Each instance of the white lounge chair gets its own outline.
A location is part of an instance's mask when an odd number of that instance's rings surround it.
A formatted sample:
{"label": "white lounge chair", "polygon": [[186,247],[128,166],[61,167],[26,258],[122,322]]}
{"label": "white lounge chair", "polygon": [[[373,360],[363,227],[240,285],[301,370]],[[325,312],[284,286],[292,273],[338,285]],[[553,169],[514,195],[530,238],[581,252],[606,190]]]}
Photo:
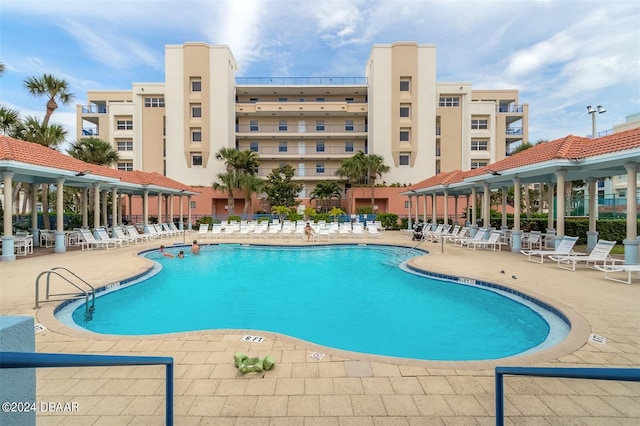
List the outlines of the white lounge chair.
{"label": "white lounge chair", "polygon": [[[539,263],[544,263],[544,256],[565,256],[573,253],[573,249],[579,237],[564,236],[558,246],[555,250],[521,250],[521,253],[528,256],[528,261]],[[536,259],[539,257],[539,260]]]}
{"label": "white lounge chair", "polygon": [[468,241],[466,245],[468,249],[476,250],[478,247],[488,249],[495,251],[497,250],[500,251],[502,243],[500,242],[501,232],[499,231],[492,231],[489,238],[485,240],[473,241]]}
{"label": "white lounge chair", "polygon": [[142,239],[143,241],[147,241],[147,242],[152,240],[156,238],[152,235],[147,233],[139,233],[137,229],[134,225],[127,225],[126,228],[128,234],[133,237],[137,237]]}
{"label": "white lounge chair", "polygon": [[479,228],[473,237],[456,239],[454,240],[454,244],[461,247],[466,245],[470,242],[477,241],[482,241],[487,233],[487,229],[481,228]]}
{"label": "white lounge chair", "polygon": [[130,242],[134,242],[136,244],[144,239],[144,238],[140,236],[136,237],[130,235],[126,235],[123,229],[118,226],[114,226],[112,229],[114,234],[117,239],[126,240]]}
{"label": "white lounge chair", "polygon": [[522,249],[527,249],[531,250],[536,249],[542,250],[542,242],[543,244],[542,238],[541,231],[530,231],[526,237],[522,239],[521,243]]}
{"label": "white lounge chair", "polygon": [[456,240],[468,238],[469,230],[469,228],[465,226],[466,227],[461,227],[459,228],[457,233],[453,233],[450,235],[445,235],[441,238],[445,241],[443,242],[451,241],[455,242]]}
{"label": "white lounge chair", "polygon": [[100,241],[111,241],[115,243],[118,247],[128,246],[129,244],[129,240],[125,239],[114,238],[110,237],[106,230],[103,228],[96,228],[95,230],[98,235]]}
{"label": "white lounge chair", "polygon": [[97,240],[94,236],[89,230],[85,229],[81,229],[80,231],[83,239],[80,243],[82,250],[96,248],[103,248],[108,249],[117,247],[116,243],[112,241]]}
{"label": "white lounge chair", "polygon": [[199,225],[198,232],[198,237],[201,238],[207,238],[209,233],[209,224],[207,223],[202,223]]}
{"label": "white lounge chair", "polygon": [[586,267],[590,267],[590,263],[594,269],[596,265],[607,266],[615,265],[616,260],[611,258],[610,253],[617,242],[613,241],[599,240],[596,245],[589,254],[576,253],[568,254],[570,255],[548,256],[551,260],[556,261],[559,268],[575,271],[576,265],[579,262],[585,262]]}
{"label": "white lounge chair", "polygon": [[[632,274],[634,273],[638,273],[637,279],[638,278],[640,279],[640,264],[622,264],[620,265],[594,265],[595,269],[605,272],[605,279],[623,283],[627,284],[631,284]],[[627,274],[626,280],[611,276],[610,274],[615,273],[620,273],[623,272]]]}

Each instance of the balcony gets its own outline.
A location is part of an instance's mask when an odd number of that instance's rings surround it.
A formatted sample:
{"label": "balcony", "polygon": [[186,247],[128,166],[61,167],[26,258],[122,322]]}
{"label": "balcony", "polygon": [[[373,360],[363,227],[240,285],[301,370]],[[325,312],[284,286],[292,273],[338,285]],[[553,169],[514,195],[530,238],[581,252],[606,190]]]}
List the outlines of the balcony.
{"label": "balcony", "polygon": [[99,136],[99,132],[97,128],[83,128],[82,131],[82,135],[85,136]]}
{"label": "balcony", "polygon": [[524,105],[514,104],[503,105],[505,104],[501,105],[498,105],[497,110],[497,112],[502,113],[523,113],[524,111]]}
{"label": "balcony", "polygon": [[347,85],[367,85],[367,77],[235,77],[236,85],[299,85],[316,86]]}
{"label": "balcony", "polygon": [[[358,151],[365,151],[365,145],[356,145],[351,149],[347,150],[344,146],[325,146],[324,151],[317,151],[315,146],[300,146],[292,142],[284,151],[278,146],[271,146],[259,147],[257,151],[253,150],[261,157],[271,157],[276,158],[290,157],[310,159],[325,159],[344,158],[353,156]],[[244,144],[239,144],[239,150],[250,149]]]}
{"label": "balcony", "polygon": [[[336,167],[326,168],[320,169],[324,171],[317,170],[313,165],[309,167],[301,168],[294,166],[295,172],[292,180],[332,180],[339,181],[344,179],[336,175],[336,171],[340,169]],[[260,168],[258,172],[258,177],[268,177],[272,172],[274,168]]]}
{"label": "balcony", "polygon": [[248,116],[249,115],[266,115],[270,116],[277,115],[286,116],[297,115],[305,115],[320,116],[341,114],[341,116],[358,115],[365,115],[368,111],[368,106],[367,102],[356,102],[338,101],[316,102],[311,101],[307,102],[293,101],[282,102],[274,101],[259,101],[254,103],[247,102],[237,103],[235,108],[236,114]]}
{"label": "balcony", "polygon": [[523,134],[523,128],[521,127],[507,127],[506,130],[506,135],[509,136],[522,136]]}
{"label": "balcony", "polygon": [[324,137],[349,135],[349,137],[366,136],[368,129],[367,124],[326,124],[322,126],[317,126],[312,123],[296,123],[292,121],[286,125],[276,124],[262,124],[256,125],[246,124],[236,125],[236,134],[253,137],[260,135],[261,137],[270,136],[295,135],[306,134],[313,138]]}
{"label": "balcony", "polygon": [[80,107],[83,114],[105,114],[107,113],[107,109],[106,105],[84,105]]}

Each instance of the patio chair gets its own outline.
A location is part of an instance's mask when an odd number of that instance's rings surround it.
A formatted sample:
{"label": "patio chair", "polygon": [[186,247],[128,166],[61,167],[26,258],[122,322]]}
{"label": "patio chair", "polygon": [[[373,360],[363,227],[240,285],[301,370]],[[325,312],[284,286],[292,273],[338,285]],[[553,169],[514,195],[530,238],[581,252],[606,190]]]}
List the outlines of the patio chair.
{"label": "patio chair", "polygon": [[80,243],[82,250],[88,249],[99,248],[103,248],[108,249],[117,247],[116,243],[112,241],[97,240],[94,236],[89,230],[85,229],[81,229],[80,232],[81,232],[82,240]]}
{"label": "patio chair", "polygon": [[530,231],[526,236],[526,237],[521,240],[522,249],[527,249],[531,250],[536,249],[542,250],[542,246],[543,242],[541,231]]}
{"label": "patio chair", "polygon": [[[33,254],[33,235],[26,233],[16,233],[16,236],[14,240],[14,250],[16,255],[21,256],[25,256],[29,254]],[[55,240],[55,233],[54,238]]]}
{"label": "patio chair", "polygon": [[479,228],[473,237],[468,238],[464,238],[454,239],[454,245],[461,247],[466,245],[470,242],[475,241],[482,241],[488,231],[487,229],[481,228]]}
{"label": "patio chair", "polygon": [[55,245],[55,231],[51,230],[42,229],[41,231],[40,229],[40,246],[43,247],[47,247],[47,248],[56,246]]}
{"label": "patio chair", "polygon": [[575,253],[567,255],[554,256],[549,256],[550,259],[556,261],[559,268],[575,271],[577,263],[584,262],[586,267],[589,268],[591,263],[591,268],[594,269],[596,265],[607,266],[611,266],[615,264],[616,260],[611,258],[610,253],[617,242],[614,241],[599,240],[596,245],[589,254]]}
{"label": "patio chair", "polygon": [[138,237],[147,242],[152,240],[156,238],[152,235],[147,233],[140,234],[134,225],[127,225],[126,228],[128,235],[132,236],[133,237]]}
{"label": "patio chair", "polygon": [[207,223],[203,223],[199,225],[198,233],[198,237],[201,238],[207,238],[209,233],[209,224]]}
{"label": "patio chair", "polygon": [[[627,284],[631,284],[632,274],[637,273],[637,278],[640,278],[640,264],[636,264],[606,265],[597,265],[597,264],[593,266],[596,269],[605,272],[605,279],[606,279]],[[620,273],[623,272],[627,274],[626,280],[609,275],[615,273]]]}
{"label": "patio chair", "polygon": [[96,228],[95,230],[98,235],[99,239],[99,240],[106,241],[111,241],[115,243],[118,247],[128,246],[129,245],[129,241],[128,239],[124,239],[114,238],[110,237],[106,229],[102,228]]}
{"label": "patio chair", "polygon": [[[532,262],[539,263],[544,263],[544,256],[559,256],[568,255],[573,253],[573,249],[579,237],[564,236],[556,249],[552,250],[521,250],[521,253],[528,256],[528,260]],[[539,257],[539,260],[536,259]]]}
{"label": "patio chair", "polygon": [[112,229],[113,233],[114,233],[116,238],[122,240],[126,240],[130,242],[134,242],[136,244],[139,242],[144,240],[144,237],[140,236],[136,237],[131,235],[127,235],[122,228],[118,226],[114,226]]}
{"label": "patio chair", "polygon": [[501,231],[492,231],[489,238],[486,240],[472,241],[468,241],[466,245],[468,249],[476,250],[478,247],[483,248],[490,249],[494,251],[501,251],[501,247],[502,243],[500,239],[501,237]]}

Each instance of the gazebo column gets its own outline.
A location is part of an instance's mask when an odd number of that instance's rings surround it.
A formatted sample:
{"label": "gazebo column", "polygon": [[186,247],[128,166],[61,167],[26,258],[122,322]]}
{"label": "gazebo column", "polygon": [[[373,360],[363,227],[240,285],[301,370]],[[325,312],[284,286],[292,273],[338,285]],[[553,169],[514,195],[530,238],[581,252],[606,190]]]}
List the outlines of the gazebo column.
{"label": "gazebo column", "polygon": [[179,199],[179,228],[182,232],[184,230],[184,226],[183,215],[184,215],[183,210],[183,196],[184,195],[180,194]]}
{"label": "gazebo column", "polygon": [[100,226],[100,185],[99,183],[95,183],[93,184],[94,192],[94,221],[93,228],[99,228]]}
{"label": "gazebo column", "polygon": [[64,179],[60,178],[56,180],[57,190],[56,220],[55,246],[53,251],[56,253],[62,253],[66,252],[64,225]]}
{"label": "gazebo column", "polygon": [[472,205],[470,206],[471,208],[471,217],[470,234],[472,238],[474,237],[478,230],[477,223],[476,203],[477,201],[477,191],[475,187],[471,187],[471,199]]}
{"label": "gazebo column", "polygon": [[411,230],[413,226],[412,222],[411,209],[412,201],[412,197],[410,194],[408,197],[408,207],[407,205],[408,211],[408,230]]}
{"label": "gazebo column", "polygon": [[2,242],[2,255],[0,256],[0,260],[5,261],[16,261],[15,248],[15,237],[13,233],[12,213],[13,211],[12,182],[13,172],[5,171],[3,172],[4,194],[4,204],[3,227],[4,234],[1,238]]}
{"label": "gazebo column", "polygon": [[597,180],[594,178],[587,178],[588,185],[589,201],[588,206],[588,210],[589,222],[587,234],[587,253],[590,253],[597,243],[598,237],[598,233],[596,228],[597,212],[597,191],[596,186]]}
{"label": "gazebo column", "polygon": [[432,224],[433,222],[432,230],[435,230],[437,223],[437,194],[434,192],[432,195]]}
{"label": "gazebo column", "polygon": [[466,194],[465,198],[466,198],[465,217],[465,225],[470,225],[469,208],[470,210],[470,194]]}
{"label": "gazebo column", "polygon": [[192,229],[192,225],[191,206],[191,200],[192,196],[190,195],[189,194],[187,198],[188,206],[188,210],[187,208],[188,214],[188,231],[191,231]]}
{"label": "gazebo column", "polygon": [[[483,226],[487,229],[491,228],[490,217],[490,186],[488,182],[483,182],[483,202],[482,206],[483,214]],[[487,234],[487,239],[489,236]]]}
{"label": "gazebo column", "polygon": [[444,202],[443,211],[444,220],[444,224],[447,225],[449,224],[448,217],[448,191],[446,190],[444,190],[443,198]]}
{"label": "gazebo column", "polygon": [[556,247],[558,246],[560,241],[565,233],[565,197],[564,190],[565,182],[566,170],[559,170],[555,172],[556,178],[557,203],[556,234]]}
{"label": "gazebo column", "polygon": [[81,199],[81,207],[82,223],[82,227],[86,229],[88,228],[88,190],[87,186],[82,188]]}
{"label": "gazebo column", "polygon": [[[556,230],[554,227],[554,214],[555,216],[554,209],[555,211],[554,204],[554,196],[555,186],[552,184],[548,184],[548,198],[549,196],[548,205],[548,216],[547,233],[547,237],[546,241],[551,241],[551,237],[555,239]],[[555,248],[555,241],[554,243],[554,247],[546,247],[549,248]]]}
{"label": "gazebo column", "polygon": [[[415,211],[415,216],[414,223],[418,223],[419,219],[419,213],[420,207],[419,203],[420,195],[416,194]],[[410,203],[410,206],[414,205]]]}
{"label": "gazebo column", "polygon": [[634,163],[626,163],[625,168],[627,171],[627,198],[626,221],[626,238],[623,242],[624,246],[625,257],[624,264],[636,264],[640,263],[638,246],[640,242],[637,237],[637,182],[638,164]]}
{"label": "gazebo column", "polygon": [[427,223],[428,219],[427,209],[428,203],[427,196],[425,193],[423,196],[423,222],[426,223]]}
{"label": "gazebo column", "polygon": [[36,209],[37,203],[37,192],[35,184],[31,184],[31,201],[30,199],[31,207],[31,224],[33,239],[33,246],[38,248],[39,244],[39,235],[38,220],[37,207]]}
{"label": "gazebo column", "polygon": [[162,202],[163,196],[161,192],[159,192],[157,196],[157,208],[158,212],[157,217],[157,223],[160,224],[162,223]]}
{"label": "gazebo column", "polygon": [[131,225],[132,224],[134,223],[133,218],[133,210],[132,212],[133,206],[133,194],[129,194],[127,198],[128,198],[128,206],[129,204],[128,213],[128,221]]}
{"label": "gazebo column", "polygon": [[112,226],[117,226],[118,222],[118,195],[117,188],[113,186],[112,191]]}
{"label": "gazebo column", "polygon": [[519,252],[522,248],[522,235],[520,219],[521,211],[521,186],[519,176],[512,179],[514,187],[514,222],[512,232],[512,249],[511,247],[512,252]]}
{"label": "gazebo column", "polygon": [[148,214],[149,194],[149,190],[145,189],[143,193],[142,208],[144,230],[145,233],[150,233],[149,228]]}
{"label": "gazebo column", "polygon": [[454,210],[455,224],[459,225],[459,221],[458,206],[459,195],[457,194],[455,195],[454,196]]}
{"label": "gazebo column", "polygon": [[108,225],[108,192],[109,191],[106,190],[102,191],[102,225],[105,227],[109,226]]}
{"label": "gazebo column", "polygon": [[169,223],[174,222],[174,217],[173,202],[174,198],[173,194],[169,194],[168,196],[169,208],[169,217],[167,221]]}

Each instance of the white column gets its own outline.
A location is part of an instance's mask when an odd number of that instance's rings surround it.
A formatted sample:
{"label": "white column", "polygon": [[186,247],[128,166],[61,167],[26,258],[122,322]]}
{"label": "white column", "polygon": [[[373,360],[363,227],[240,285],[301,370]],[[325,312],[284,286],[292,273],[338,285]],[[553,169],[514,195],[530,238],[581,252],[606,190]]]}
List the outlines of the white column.
{"label": "white column", "polygon": [[508,227],[507,214],[507,206],[508,188],[506,187],[501,187],[501,226],[506,229]]}
{"label": "white column", "polygon": [[471,210],[472,208],[471,219],[471,226],[473,227],[477,227],[477,216],[476,209],[477,195],[477,191],[475,187],[472,187],[471,199],[472,203]]}
{"label": "white column", "polygon": [[129,194],[128,197],[128,203],[129,207],[128,212],[128,219],[130,224],[133,224],[133,210],[132,212],[133,205],[133,201],[132,203],[133,198],[133,194]]}
{"label": "white column", "polygon": [[4,235],[1,236],[3,251],[0,260],[5,261],[12,261],[16,260],[15,249],[15,237],[13,233],[12,213],[13,211],[12,182],[13,172],[3,171],[4,195],[4,206],[3,225]]}
{"label": "white column", "polygon": [[490,186],[488,182],[484,182],[483,185],[483,224],[486,229],[491,228],[490,217],[490,197],[491,193],[490,190]]}
{"label": "white column", "polygon": [[432,221],[434,224],[437,223],[437,194],[434,192],[432,195]]}
{"label": "white column", "polygon": [[408,197],[408,207],[407,205],[408,211],[408,230],[411,230],[413,225],[412,222],[412,215],[411,217],[412,212],[411,209],[413,198],[410,194]]}
{"label": "white column", "polygon": [[587,178],[588,185],[588,189],[589,197],[588,208],[589,224],[587,234],[587,252],[590,253],[597,243],[597,239],[598,233],[596,229],[597,209],[598,201],[596,184],[597,182],[595,178]]}
{"label": "white column", "polygon": [[559,170],[555,172],[556,177],[557,197],[557,208],[556,231],[557,238],[560,238],[564,236],[565,229],[564,225],[565,217],[565,196],[564,191],[566,170]]}
{"label": "white column", "polygon": [[119,204],[117,188],[113,186],[112,191],[112,226],[117,226],[118,222],[118,202]]}
{"label": "white column", "polygon": [[100,226],[100,185],[99,183],[95,183],[93,184],[94,190],[94,222],[93,227],[95,228],[99,228]]}
{"label": "white column", "polygon": [[33,243],[34,247],[38,247],[40,242],[39,233],[38,223],[37,204],[37,189],[35,184],[31,184],[31,201],[30,199],[31,207],[31,222],[33,239]]}
{"label": "white column", "polygon": [[169,194],[168,196],[169,206],[169,217],[167,221],[168,222],[173,222],[174,220],[174,216],[173,211],[174,213],[173,206],[173,202],[174,198],[173,194]]}
{"label": "white column", "polygon": [[426,223],[427,223],[428,216],[427,214],[428,198],[426,194],[423,197],[423,222]]}
{"label": "white column", "polygon": [[84,187],[83,189],[82,187],[81,200],[81,205],[82,223],[82,227],[84,228],[88,228],[88,188]]}
{"label": "white column", "polygon": [[448,192],[449,191],[445,190],[443,195],[444,203],[443,211],[444,219],[444,224],[447,225],[448,223]]}
{"label": "white column", "polygon": [[640,263],[638,246],[640,242],[637,237],[637,182],[638,164],[634,163],[626,163],[625,167],[627,171],[627,207],[626,211],[627,215],[626,224],[626,233],[627,237],[623,242],[625,246],[625,264],[636,264]]}
{"label": "white column", "polygon": [[149,227],[148,214],[148,213],[149,191],[145,189],[143,193],[142,207],[143,211],[142,213],[143,215],[144,232],[147,233],[149,232],[148,227]]}
{"label": "white column", "polygon": [[512,179],[514,187],[514,222],[512,232],[512,252],[519,252],[522,247],[522,232],[520,228],[521,200],[521,195],[520,178],[516,177]]}
{"label": "white column", "polygon": [[454,210],[455,224],[460,224],[459,221],[459,213],[458,208],[459,208],[458,204],[459,196],[457,193],[454,197]]}
{"label": "white column", "polygon": [[157,223],[162,223],[162,200],[163,196],[161,192],[159,192],[157,198],[157,204],[158,212],[157,219]]}
{"label": "white column", "polygon": [[180,230],[184,230],[184,226],[183,215],[184,217],[183,208],[183,196],[184,195],[180,194],[179,199],[179,220],[179,228]]}
{"label": "white column", "polygon": [[191,205],[191,200],[192,196],[190,195],[189,194],[187,198],[188,206],[188,230],[191,231],[192,227]]}
{"label": "white column", "polygon": [[56,182],[57,188],[56,222],[56,231],[54,253],[61,253],[66,252],[64,225],[64,179],[58,178]]}
{"label": "white column", "polygon": [[108,224],[108,191],[104,190],[101,195],[102,197],[102,225],[106,227]]}

